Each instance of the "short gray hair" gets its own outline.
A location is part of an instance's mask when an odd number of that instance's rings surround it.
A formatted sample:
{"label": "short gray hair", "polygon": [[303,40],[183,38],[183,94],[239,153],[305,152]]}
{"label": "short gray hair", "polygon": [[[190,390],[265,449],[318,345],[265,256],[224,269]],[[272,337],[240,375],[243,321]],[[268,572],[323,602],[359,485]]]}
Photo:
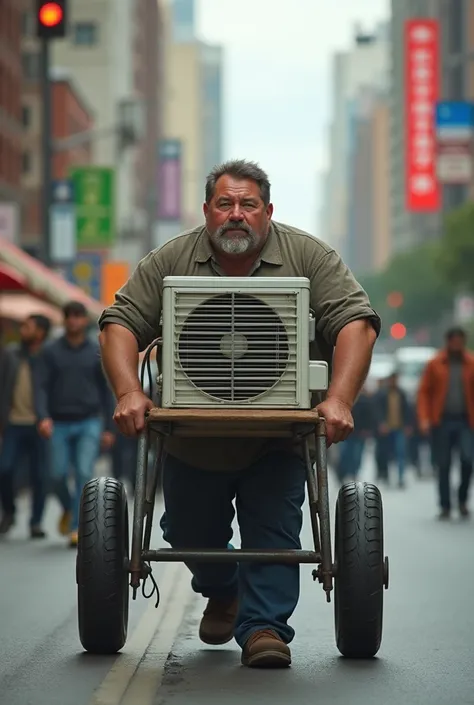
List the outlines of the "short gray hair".
{"label": "short gray hair", "polygon": [[255,162],[244,160],[230,160],[213,168],[207,177],[205,189],[205,200],[208,205],[214,195],[216,184],[219,178],[225,175],[231,176],[236,179],[254,181],[259,187],[261,198],[266,207],[270,202],[270,192],[271,186],[268,176],[264,170]]}

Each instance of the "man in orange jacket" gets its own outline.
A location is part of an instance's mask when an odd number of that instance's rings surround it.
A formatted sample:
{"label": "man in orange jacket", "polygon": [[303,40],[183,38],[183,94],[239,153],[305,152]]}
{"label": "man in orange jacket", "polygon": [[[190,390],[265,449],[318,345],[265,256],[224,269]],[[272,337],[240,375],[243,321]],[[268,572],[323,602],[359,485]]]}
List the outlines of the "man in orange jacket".
{"label": "man in orange jacket", "polygon": [[463,518],[469,515],[467,504],[472,471],[474,444],[474,356],[466,348],[466,333],[460,328],[453,328],[446,333],[446,346],[427,365],[421,380],[417,400],[417,411],[420,429],[426,434],[431,431],[434,445],[434,455],[439,477],[439,497],[441,509],[440,519],[449,519],[451,511],[450,470],[453,450],[458,449],[461,461],[461,481],[458,492],[459,511]]}

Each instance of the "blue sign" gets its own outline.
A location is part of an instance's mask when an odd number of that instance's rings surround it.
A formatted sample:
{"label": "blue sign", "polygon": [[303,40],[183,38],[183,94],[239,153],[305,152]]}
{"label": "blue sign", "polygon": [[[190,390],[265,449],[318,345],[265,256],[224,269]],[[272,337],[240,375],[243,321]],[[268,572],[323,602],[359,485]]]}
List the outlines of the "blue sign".
{"label": "blue sign", "polygon": [[102,271],[103,257],[102,253],[90,252],[78,252],[74,261],[66,268],[65,275],[67,280],[81,288],[89,296],[99,301],[101,300]]}
{"label": "blue sign", "polygon": [[52,186],[52,199],[53,203],[57,203],[70,204],[74,203],[74,191],[73,184],[72,180],[64,179],[53,181]]}
{"label": "blue sign", "polygon": [[459,127],[466,128],[474,126],[474,103],[455,101],[444,101],[436,104],[435,122],[437,128],[454,128]]}

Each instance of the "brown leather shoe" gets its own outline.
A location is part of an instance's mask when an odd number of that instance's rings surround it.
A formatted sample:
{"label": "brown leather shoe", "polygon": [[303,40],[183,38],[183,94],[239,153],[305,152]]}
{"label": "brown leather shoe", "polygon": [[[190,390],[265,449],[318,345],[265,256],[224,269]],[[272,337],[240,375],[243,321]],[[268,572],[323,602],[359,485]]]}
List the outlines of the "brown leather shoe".
{"label": "brown leather shoe", "polygon": [[234,628],[238,610],[238,601],[235,597],[229,600],[218,600],[214,598],[210,598],[202,618],[199,631],[199,637],[204,643],[212,645],[222,645],[231,641],[234,635]]}
{"label": "brown leather shoe", "polygon": [[263,630],[253,633],[246,643],[242,653],[242,664],[247,667],[264,668],[284,668],[291,665],[291,653],[289,648],[277,634],[271,630]]}

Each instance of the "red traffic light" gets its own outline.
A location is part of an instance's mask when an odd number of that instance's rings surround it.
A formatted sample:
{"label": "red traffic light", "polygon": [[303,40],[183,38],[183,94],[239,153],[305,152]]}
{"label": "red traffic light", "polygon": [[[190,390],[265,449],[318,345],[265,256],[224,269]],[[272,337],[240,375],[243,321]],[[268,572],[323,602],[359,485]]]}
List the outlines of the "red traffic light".
{"label": "red traffic light", "polygon": [[399,323],[394,323],[391,327],[390,331],[392,338],[396,339],[397,340],[403,339],[406,335],[407,331],[406,327],[404,324],[397,322]]}
{"label": "red traffic light", "polygon": [[54,27],[61,23],[63,16],[63,9],[59,3],[55,2],[46,2],[40,7],[39,12],[39,20],[42,25],[46,27]]}

